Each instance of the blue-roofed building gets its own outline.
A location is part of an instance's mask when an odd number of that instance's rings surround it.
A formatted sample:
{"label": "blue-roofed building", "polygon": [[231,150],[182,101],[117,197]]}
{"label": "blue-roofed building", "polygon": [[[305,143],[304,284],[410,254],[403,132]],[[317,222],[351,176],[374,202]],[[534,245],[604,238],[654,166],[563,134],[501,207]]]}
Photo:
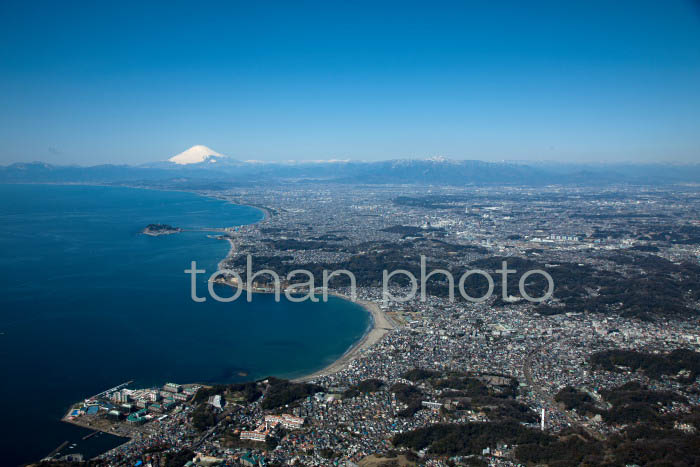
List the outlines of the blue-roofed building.
{"label": "blue-roofed building", "polygon": [[249,466],[265,466],[266,464],[265,459],[261,456],[256,455],[252,453],[249,453],[244,455],[240,458],[240,462],[244,465]]}

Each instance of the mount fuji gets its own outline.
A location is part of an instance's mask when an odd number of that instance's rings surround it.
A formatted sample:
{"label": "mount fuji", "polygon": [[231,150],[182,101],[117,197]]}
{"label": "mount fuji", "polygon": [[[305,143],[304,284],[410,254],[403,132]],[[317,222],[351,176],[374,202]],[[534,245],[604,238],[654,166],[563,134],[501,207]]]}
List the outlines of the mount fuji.
{"label": "mount fuji", "polygon": [[206,146],[202,145],[196,145],[168,159],[168,161],[178,165],[187,165],[205,163],[215,163],[222,160],[232,161],[229,157],[217,152]]}

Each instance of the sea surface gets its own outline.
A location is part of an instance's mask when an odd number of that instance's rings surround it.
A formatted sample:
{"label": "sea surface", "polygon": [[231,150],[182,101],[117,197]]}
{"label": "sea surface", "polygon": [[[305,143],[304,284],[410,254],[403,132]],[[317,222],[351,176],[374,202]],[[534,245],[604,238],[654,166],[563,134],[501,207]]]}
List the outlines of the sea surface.
{"label": "sea surface", "polygon": [[[63,453],[79,452],[90,457],[125,441],[103,433],[84,442],[81,438],[91,432],[59,421],[71,404],[128,380],[135,380],[134,388],[170,382],[233,382],[270,376],[292,377],[318,370],[339,357],[364,334],[371,318],[360,306],[331,296],[327,303],[275,301],[273,295],[259,294],[249,303],[242,298],[228,304],[209,299],[202,304],[190,301],[189,276],[183,272],[194,259],[208,274],[199,276],[199,296],[206,294],[206,276],[215,271],[217,263],[228,253],[229,245],[205,232],[186,232],[153,238],[139,233],[148,223],[165,223],[188,229],[224,227],[254,223],[263,219],[262,211],[188,193],[99,186],[0,185],[0,412],[3,417],[0,440],[1,465],[12,465],[39,460],[65,441],[78,444],[74,449],[63,449]],[[217,285],[220,296],[229,295],[233,290]]]}

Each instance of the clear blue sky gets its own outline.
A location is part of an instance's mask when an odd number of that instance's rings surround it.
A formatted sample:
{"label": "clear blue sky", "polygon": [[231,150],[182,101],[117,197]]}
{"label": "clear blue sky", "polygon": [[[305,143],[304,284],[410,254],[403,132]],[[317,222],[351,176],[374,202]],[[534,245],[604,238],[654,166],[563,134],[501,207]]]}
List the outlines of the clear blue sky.
{"label": "clear blue sky", "polygon": [[55,163],[137,163],[162,160],[198,143],[240,159],[276,160],[355,159],[369,160],[440,155],[459,159],[591,161],[700,161],[700,4],[696,1],[630,1],[338,2],[170,2],[148,6],[129,2],[34,2],[2,0],[0,8],[0,163],[39,160]]}

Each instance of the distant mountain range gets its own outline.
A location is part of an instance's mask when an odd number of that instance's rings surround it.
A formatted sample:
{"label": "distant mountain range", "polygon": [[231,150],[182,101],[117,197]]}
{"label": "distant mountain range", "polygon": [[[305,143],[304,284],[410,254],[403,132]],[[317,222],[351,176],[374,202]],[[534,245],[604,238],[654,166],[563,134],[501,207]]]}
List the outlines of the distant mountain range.
{"label": "distant mountain range", "polygon": [[700,164],[591,164],[487,162],[474,160],[456,160],[439,157],[427,159],[402,159],[372,162],[350,161],[331,161],[272,163],[252,161],[239,161],[200,145],[191,148],[165,161],[135,166],[120,165],[72,166],[59,166],[39,162],[29,163],[17,163],[0,167],[0,183],[137,183],[195,188],[223,188],[229,186],[267,184],[277,182],[297,183],[314,182],[341,183],[446,185],[546,185],[551,184],[574,185],[604,185],[624,183],[650,185],[665,184],[700,183]]}

